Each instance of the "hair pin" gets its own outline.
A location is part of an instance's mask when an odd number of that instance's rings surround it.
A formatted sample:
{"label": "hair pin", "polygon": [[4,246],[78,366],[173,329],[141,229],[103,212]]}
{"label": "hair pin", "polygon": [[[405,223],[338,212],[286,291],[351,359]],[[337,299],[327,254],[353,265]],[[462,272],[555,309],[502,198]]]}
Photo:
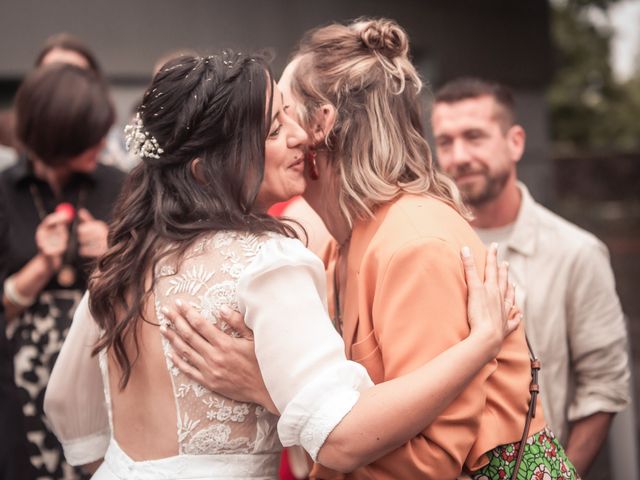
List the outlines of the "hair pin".
{"label": "hair pin", "polygon": [[124,130],[126,142],[126,149],[132,153],[142,158],[153,158],[158,159],[164,151],[159,145],[155,137],[149,134],[149,132],[144,130],[144,126],[139,112],[138,112],[133,123],[126,126]]}

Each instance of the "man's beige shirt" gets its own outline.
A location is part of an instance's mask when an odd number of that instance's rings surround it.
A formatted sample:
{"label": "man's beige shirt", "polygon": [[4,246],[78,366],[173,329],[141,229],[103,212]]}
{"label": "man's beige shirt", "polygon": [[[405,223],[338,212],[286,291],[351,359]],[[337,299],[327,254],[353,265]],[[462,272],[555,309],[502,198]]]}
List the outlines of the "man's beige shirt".
{"label": "man's beige shirt", "polygon": [[607,249],[596,237],[565,220],[535,202],[524,185],[518,184],[522,194],[522,204],[515,224],[505,229],[490,230],[476,229],[483,242],[499,241],[500,245],[500,257],[510,263],[510,278],[517,286],[517,301],[525,315],[525,329],[534,351],[542,362],[540,381],[544,413],[553,431],[565,444],[568,436],[568,423],[598,412],[617,412],[623,410],[630,401],[630,377],[627,348],[627,334],[624,317],[617,294]]}

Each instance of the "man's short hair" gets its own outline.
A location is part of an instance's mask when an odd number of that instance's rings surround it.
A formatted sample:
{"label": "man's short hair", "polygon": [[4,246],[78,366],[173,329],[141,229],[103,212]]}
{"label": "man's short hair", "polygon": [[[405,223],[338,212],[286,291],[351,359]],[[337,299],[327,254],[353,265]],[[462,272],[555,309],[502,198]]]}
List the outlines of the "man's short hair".
{"label": "man's short hair", "polygon": [[503,112],[502,119],[507,129],[516,123],[515,103],[514,96],[510,88],[497,82],[489,81],[474,77],[462,77],[448,82],[444,85],[436,92],[434,103],[455,103],[464,100],[486,96],[492,97],[501,108]]}

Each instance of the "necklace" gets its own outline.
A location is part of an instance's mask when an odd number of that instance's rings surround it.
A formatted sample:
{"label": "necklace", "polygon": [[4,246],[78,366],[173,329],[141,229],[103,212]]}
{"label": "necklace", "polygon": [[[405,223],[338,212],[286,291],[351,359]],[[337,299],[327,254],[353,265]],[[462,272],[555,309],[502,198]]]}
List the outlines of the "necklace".
{"label": "necklace", "polygon": [[[64,287],[69,287],[73,285],[77,278],[77,272],[73,264],[76,257],[77,249],[77,215],[75,215],[73,220],[69,229],[69,239],[66,250],[63,255],[62,264],[57,273],[57,280],[58,284]],[[39,189],[35,181],[30,183],[29,188],[32,199],[41,223],[48,214],[48,213]],[[76,207],[76,211],[83,207],[86,199],[86,190],[82,187],[78,194],[78,198]]]}
{"label": "necklace", "polygon": [[[346,281],[346,263],[348,260],[348,253],[350,241],[350,236],[338,245],[336,259],[334,266],[333,279],[333,285],[334,295],[333,302],[334,310],[332,319],[334,326],[340,335],[342,335],[343,326],[342,311],[341,312],[342,307],[340,299],[341,297],[341,285]],[[345,271],[343,275],[340,274]],[[342,278],[343,282],[340,281]]]}
{"label": "necklace", "polygon": [[332,319],[334,326],[338,333],[342,336],[342,320],[340,298],[339,286],[338,277],[338,267],[339,259],[337,259],[334,268],[333,280],[334,294],[334,306],[333,319]]}

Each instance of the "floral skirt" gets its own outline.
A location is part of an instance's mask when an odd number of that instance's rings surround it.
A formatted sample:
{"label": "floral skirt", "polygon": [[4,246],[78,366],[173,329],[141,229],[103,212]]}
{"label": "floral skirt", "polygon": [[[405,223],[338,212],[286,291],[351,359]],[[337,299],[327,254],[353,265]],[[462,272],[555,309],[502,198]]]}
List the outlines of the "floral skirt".
{"label": "floral skirt", "polygon": [[67,334],[76,308],[82,296],[82,292],[78,290],[49,290],[41,293],[36,303],[11,322],[7,329],[14,355],[15,381],[24,413],[30,461],[36,472],[36,476],[39,480],[52,479],[76,480],[83,477],[78,470],[65,463],[61,446],[54,434],[48,429],[43,410],[43,400],[50,374]]}
{"label": "floral skirt", "polygon": [[[577,474],[575,469],[567,457],[563,448],[549,429],[545,429],[529,437],[525,443],[523,456],[517,476],[517,480],[547,480],[564,479],[571,480],[580,478]],[[519,443],[498,446],[488,453],[490,461],[488,465],[472,473],[472,479],[477,480],[511,479],[519,448]]]}

